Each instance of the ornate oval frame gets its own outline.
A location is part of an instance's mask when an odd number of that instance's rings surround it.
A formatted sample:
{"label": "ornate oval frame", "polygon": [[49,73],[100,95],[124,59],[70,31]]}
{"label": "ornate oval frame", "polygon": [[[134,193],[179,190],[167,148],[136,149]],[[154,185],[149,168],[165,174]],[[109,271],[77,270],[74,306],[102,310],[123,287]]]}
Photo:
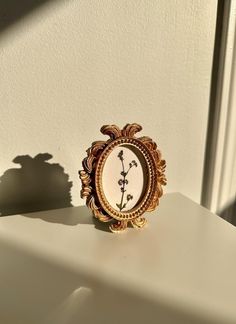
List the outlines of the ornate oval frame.
{"label": "ornate oval frame", "polygon": [[[81,197],[86,199],[86,205],[92,210],[94,217],[103,222],[112,222],[109,227],[112,232],[119,232],[125,229],[129,221],[135,228],[142,228],[146,223],[146,219],[140,216],[147,211],[152,211],[159,205],[159,199],[163,193],[162,185],[166,185],[165,169],[166,163],[161,158],[161,153],[157,148],[156,143],[150,138],[146,136],[137,138],[135,134],[143,129],[139,124],[128,124],[121,130],[117,125],[106,125],[101,128],[102,134],[109,135],[110,139],[106,141],[95,141],[87,151],[87,157],[82,161],[83,169],[79,173],[82,184]],[[122,212],[113,208],[107,200],[104,193],[102,185],[102,175],[104,166],[107,158],[115,147],[125,144],[135,147],[142,155],[145,161],[147,168],[148,176],[145,194],[142,196],[141,201],[130,210]]]}

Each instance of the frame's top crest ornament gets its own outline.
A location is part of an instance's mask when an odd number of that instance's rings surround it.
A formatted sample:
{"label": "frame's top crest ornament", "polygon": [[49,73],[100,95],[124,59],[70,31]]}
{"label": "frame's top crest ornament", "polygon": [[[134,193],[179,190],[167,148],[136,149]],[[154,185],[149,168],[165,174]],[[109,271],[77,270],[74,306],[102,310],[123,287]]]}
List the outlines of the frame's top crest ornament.
{"label": "frame's top crest ornament", "polygon": [[[137,138],[135,134],[143,129],[139,124],[128,124],[122,129],[115,125],[106,125],[101,128],[101,132],[110,137],[107,141],[99,141],[93,142],[91,147],[87,151],[87,157],[82,161],[83,169],[79,173],[82,184],[81,197],[86,199],[86,204],[90,208],[97,219],[103,222],[112,222],[109,227],[112,232],[118,232],[125,229],[129,221],[134,227],[141,228],[146,224],[146,219],[140,216],[146,211],[152,211],[158,206],[159,200],[163,193],[162,186],[166,184],[166,178],[164,173],[166,164],[161,158],[161,154],[157,147],[156,143],[150,138],[146,136]],[[118,173],[113,176],[109,173],[111,164],[120,169],[118,182],[116,179]],[[140,188],[135,188],[139,176],[142,175],[140,183]],[[107,179],[114,180],[107,185]],[[114,188],[110,189],[111,185],[112,182]],[[119,201],[114,200],[117,199],[119,194]],[[128,191],[132,189],[133,193]]]}

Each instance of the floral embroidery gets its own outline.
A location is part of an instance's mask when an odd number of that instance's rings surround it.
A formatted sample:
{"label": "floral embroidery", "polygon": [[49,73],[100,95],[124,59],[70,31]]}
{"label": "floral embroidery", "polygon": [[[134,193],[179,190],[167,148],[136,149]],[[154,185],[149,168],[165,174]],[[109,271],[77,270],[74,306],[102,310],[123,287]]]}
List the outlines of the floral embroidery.
{"label": "floral embroidery", "polygon": [[119,209],[121,211],[125,208],[128,202],[133,199],[133,196],[131,194],[127,194],[126,197],[126,202],[124,202],[124,195],[126,191],[128,183],[129,183],[127,179],[126,178],[132,167],[137,167],[138,165],[136,161],[134,160],[129,163],[129,167],[127,171],[125,171],[124,160],[124,154],[123,150],[121,150],[118,155],[119,160],[120,159],[122,166],[122,170],[120,174],[121,174],[122,178],[120,179],[119,179],[118,183],[121,188],[120,189],[122,194],[121,195],[121,200],[119,204],[117,203],[116,205]]}

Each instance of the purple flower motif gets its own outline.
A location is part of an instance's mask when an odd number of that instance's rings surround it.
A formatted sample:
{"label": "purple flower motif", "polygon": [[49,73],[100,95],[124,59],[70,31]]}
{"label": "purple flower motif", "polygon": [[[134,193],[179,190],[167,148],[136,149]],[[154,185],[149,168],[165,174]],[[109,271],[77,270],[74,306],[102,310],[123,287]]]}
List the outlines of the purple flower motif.
{"label": "purple flower motif", "polygon": [[129,164],[129,168],[132,168],[133,166],[137,167],[138,165],[136,161],[134,160],[132,160]]}
{"label": "purple flower motif", "polygon": [[137,167],[138,165],[136,161],[134,160],[133,160],[129,163],[129,167],[125,172],[124,157],[124,153],[122,149],[117,155],[121,162],[122,166],[122,170],[120,173],[122,177],[122,178],[118,180],[118,184],[119,184],[122,195],[121,196],[121,200],[119,204],[117,203],[116,205],[119,209],[121,211],[125,208],[128,202],[129,201],[133,199],[133,197],[131,194],[127,194],[126,197],[126,202],[122,201],[124,200],[124,194],[126,191],[126,186],[129,182],[126,178],[130,170],[133,166]]}
{"label": "purple flower motif", "polygon": [[136,161],[134,160],[133,159],[132,163],[136,168],[138,166]]}
{"label": "purple flower motif", "polygon": [[127,196],[127,201],[134,199],[133,198],[133,196],[129,194]]}
{"label": "purple flower motif", "polygon": [[122,162],[124,160],[123,155],[123,150],[121,150],[118,155],[119,158]]}

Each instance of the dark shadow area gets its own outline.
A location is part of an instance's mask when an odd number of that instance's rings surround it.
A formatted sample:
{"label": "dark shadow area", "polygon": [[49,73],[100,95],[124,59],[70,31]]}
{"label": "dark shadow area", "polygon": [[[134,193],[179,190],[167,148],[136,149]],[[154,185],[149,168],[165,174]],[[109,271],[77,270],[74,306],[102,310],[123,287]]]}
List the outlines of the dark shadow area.
{"label": "dark shadow area", "polygon": [[17,164],[20,164],[21,168],[16,168],[8,169],[0,178],[0,215],[2,216],[26,213],[38,211],[68,207],[72,207],[71,200],[71,195],[70,191],[73,183],[69,180],[69,176],[64,171],[63,167],[56,163],[52,163],[46,162],[52,158],[52,155],[48,153],[41,153],[33,157],[26,155],[18,156],[12,161]]}
{"label": "dark shadow area", "polygon": [[236,226],[236,199],[234,202],[227,206],[221,211],[217,214],[221,217],[233,225]]}
{"label": "dark shadow area", "polygon": [[[6,30],[12,24],[17,22],[25,16],[36,9],[48,2],[50,1],[48,0],[0,0],[0,33]],[[54,0],[49,0],[52,1],[56,1]]]}
{"label": "dark shadow area", "polygon": [[205,150],[203,174],[201,201],[201,205],[208,208],[212,193],[213,187],[213,179],[215,163],[217,142],[218,140],[219,120],[220,116],[222,90],[223,75],[226,45],[230,8],[230,1],[220,0],[218,2],[215,35],[213,58],[211,77],[211,81],[209,105],[208,123]]}
{"label": "dark shadow area", "polygon": [[98,230],[105,232],[111,233],[112,235],[112,233],[109,228],[110,223],[111,224],[110,222],[106,223],[101,222],[97,219],[94,217],[92,217],[92,223],[93,223],[95,228]]}
{"label": "dark shadow area", "polygon": [[93,218],[91,211],[86,207],[88,206],[79,206],[77,207],[69,208],[57,209],[51,210],[46,212],[44,211],[33,213],[29,213],[23,214],[20,216],[28,217],[36,219],[42,219],[42,220],[47,222],[60,224],[74,226],[74,225],[83,224],[92,225],[94,224],[93,220],[94,216]]}

